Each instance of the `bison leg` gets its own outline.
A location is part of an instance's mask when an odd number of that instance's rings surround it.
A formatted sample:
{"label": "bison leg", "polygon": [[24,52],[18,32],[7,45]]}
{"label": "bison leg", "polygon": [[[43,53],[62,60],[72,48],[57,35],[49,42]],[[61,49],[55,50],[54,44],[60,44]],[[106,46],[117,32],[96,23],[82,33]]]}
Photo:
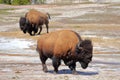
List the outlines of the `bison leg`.
{"label": "bison leg", "polygon": [[34,34],[32,35],[35,35],[38,31],[38,25],[34,25],[33,30]]}
{"label": "bison leg", "polygon": [[46,63],[47,57],[43,56],[40,56],[41,61],[42,63],[43,71],[46,72],[47,72],[48,69],[47,68]]}
{"label": "bison leg", "polygon": [[54,72],[57,73],[58,71],[58,67],[59,67],[61,63],[60,59],[59,59],[55,57],[53,57],[52,60],[53,65],[54,69]]}
{"label": "bison leg", "polygon": [[34,31],[34,33],[37,33],[38,31],[38,25],[36,25]]}
{"label": "bison leg", "polygon": [[42,25],[40,25],[39,29],[40,27],[40,30],[38,34],[39,36],[42,30]]}
{"label": "bison leg", "polygon": [[75,67],[76,69],[76,63],[74,62],[70,64],[69,67],[72,71],[73,74],[77,74]]}
{"label": "bison leg", "polygon": [[33,30],[29,30],[28,33],[32,36],[33,36],[32,31]]}
{"label": "bison leg", "polygon": [[65,65],[69,66],[70,65],[73,63],[73,60],[66,59],[62,60],[64,61]]}
{"label": "bison leg", "polygon": [[33,28],[31,24],[27,29],[29,34],[32,36],[35,34],[32,34]]}

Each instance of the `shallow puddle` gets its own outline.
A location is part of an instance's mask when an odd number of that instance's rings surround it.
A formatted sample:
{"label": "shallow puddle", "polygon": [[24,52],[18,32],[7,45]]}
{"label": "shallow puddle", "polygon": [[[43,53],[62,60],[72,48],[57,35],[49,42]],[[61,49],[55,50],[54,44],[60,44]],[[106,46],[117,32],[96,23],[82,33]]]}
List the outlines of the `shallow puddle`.
{"label": "shallow puddle", "polygon": [[7,53],[30,53],[35,52],[31,49],[30,48],[30,47],[36,45],[34,44],[36,43],[31,40],[22,39],[12,38],[7,38],[4,37],[0,38],[0,44],[1,48],[0,46],[0,52],[4,53],[2,52]]}

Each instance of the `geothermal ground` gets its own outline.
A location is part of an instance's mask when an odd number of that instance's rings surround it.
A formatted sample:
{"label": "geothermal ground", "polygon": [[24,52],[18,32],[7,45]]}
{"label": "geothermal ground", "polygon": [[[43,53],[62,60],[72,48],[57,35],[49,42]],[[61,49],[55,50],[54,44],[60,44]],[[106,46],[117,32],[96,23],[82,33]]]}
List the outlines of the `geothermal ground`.
{"label": "geothermal ground", "polygon": [[[14,6],[4,5],[0,4],[0,80],[120,80],[120,4],[85,4],[65,5],[36,5],[18,6]],[[59,68],[59,73],[54,75],[53,70],[52,63],[50,59],[47,61],[47,65],[49,70],[48,73],[44,73],[42,70],[41,62],[40,62],[38,53],[36,51],[36,42],[38,38],[40,35],[35,36],[31,36],[28,34],[23,34],[19,27],[19,19],[20,17],[25,15],[26,12],[30,10],[31,9],[36,9],[43,12],[47,12],[50,13],[51,17],[49,25],[49,31],[51,32],[53,31],[66,29],[73,30],[79,33],[83,39],[87,38],[92,40],[93,42],[94,50],[93,59],[88,68],[84,70],[81,67],[79,63],[77,63],[77,68],[78,75],[73,75],[69,68],[62,63],[60,67]],[[44,25],[43,28],[41,35],[45,33],[46,33],[46,29]]]}

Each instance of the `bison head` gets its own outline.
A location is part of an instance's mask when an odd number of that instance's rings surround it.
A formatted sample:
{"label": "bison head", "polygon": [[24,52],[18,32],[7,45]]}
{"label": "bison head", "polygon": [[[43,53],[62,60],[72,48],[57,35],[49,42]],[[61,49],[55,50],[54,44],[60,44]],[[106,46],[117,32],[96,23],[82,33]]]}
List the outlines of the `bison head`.
{"label": "bison head", "polygon": [[76,47],[76,51],[78,58],[79,63],[80,62],[82,68],[85,69],[87,68],[89,63],[91,62],[92,58],[93,47],[92,44],[91,40],[84,40],[80,42]]}
{"label": "bison head", "polygon": [[20,28],[25,34],[27,30],[27,28],[28,21],[25,17],[21,17],[19,21]]}

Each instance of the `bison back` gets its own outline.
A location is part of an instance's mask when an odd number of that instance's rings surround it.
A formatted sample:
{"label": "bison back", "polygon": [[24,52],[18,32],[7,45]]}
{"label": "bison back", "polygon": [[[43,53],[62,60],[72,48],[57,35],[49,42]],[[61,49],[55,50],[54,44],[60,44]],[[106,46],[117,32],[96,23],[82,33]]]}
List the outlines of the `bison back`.
{"label": "bison back", "polygon": [[34,10],[30,10],[26,15],[26,17],[29,21],[31,24],[38,24],[40,19],[39,12]]}

